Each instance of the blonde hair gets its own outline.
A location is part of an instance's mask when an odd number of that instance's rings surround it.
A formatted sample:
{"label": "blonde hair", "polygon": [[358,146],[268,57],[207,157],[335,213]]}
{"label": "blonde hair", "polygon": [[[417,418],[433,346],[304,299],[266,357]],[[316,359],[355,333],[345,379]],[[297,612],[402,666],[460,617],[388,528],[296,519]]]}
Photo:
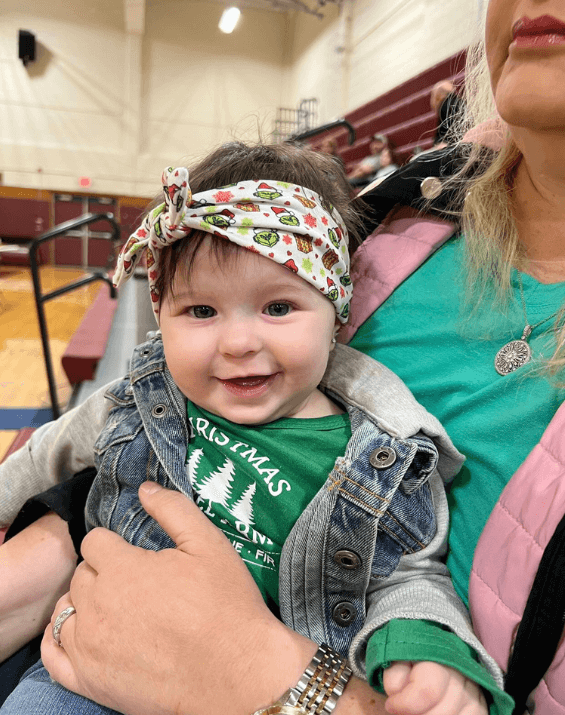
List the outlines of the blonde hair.
{"label": "blonde hair", "polygon": [[[468,49],[465,82],[466,110],[457,129],[461,144],[468,156],[463,168],[450,180],[458,187],[461,231],[465,236],[467,279],[467,299],[471,314],[491,301],[508,306],[511,295],[511,269],[527,270],[528,263],[524,248],[519,239],[513,208],[513,188],[516,171],[522,156],[507,127],[497,112],[491,87],[484,42],[482,40]],[[565,303],[556,318],[553,328],[556,340],[556,348],[552,356],[539,367],[544,374],[555,375],[565,366]],[[485,151],[485,146],[495,150]]]}

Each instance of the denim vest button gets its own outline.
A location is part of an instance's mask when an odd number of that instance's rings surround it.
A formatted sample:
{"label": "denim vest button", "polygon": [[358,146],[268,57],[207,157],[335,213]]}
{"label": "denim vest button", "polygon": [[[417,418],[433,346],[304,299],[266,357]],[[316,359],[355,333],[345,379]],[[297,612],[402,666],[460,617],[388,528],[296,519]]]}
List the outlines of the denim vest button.
{"label": "denim vest button", "polygon": [[151,412],[152,416],[159,419],[163,417],[166,413],[168,408],[165,404],[158,404],[153,407]]}
{"label": "denim vest button", "polygon": [[396,461],[397,455],[394,449],[387,446],[383,446],[374,450],[369,457],[369,461],[372,466],[377,469],[381,469],[389,467]]}
{"label": "denim vest button", "polygon": [[353,570],[358,568],[361,564],[361,560],[359,556],[355,552],[346,549],[342,549],[335,552],[333,558],[336,563],[343,568],[349,570]]}
{"label": "denim vest button", "polygon": [[340,626],[349,626],[355,618],[356,614],[356,608],[349,602],[345,601],[337,604],[332,611],[333,620]]}

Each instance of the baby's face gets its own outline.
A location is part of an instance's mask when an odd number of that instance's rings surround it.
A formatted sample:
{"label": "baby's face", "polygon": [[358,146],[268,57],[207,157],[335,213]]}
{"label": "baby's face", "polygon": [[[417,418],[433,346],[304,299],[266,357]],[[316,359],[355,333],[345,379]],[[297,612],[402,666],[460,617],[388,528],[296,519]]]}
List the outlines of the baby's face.
{"label": "baby's face", "polygon": [[189,282],[178,274],[173,291],[168,291],[161,306],[160,321],[167,364],[176,383],[186,397],[204,409],[239,424],[264,424],[283,417],[317,417],[332,414],[332,404],[317,388],[326,368],[336,323],[336,313],[329,299],[291,271],[269,259],[246,250],[239,251],[233,259],[219,265],[208,245],[204,245],[196,255]]}

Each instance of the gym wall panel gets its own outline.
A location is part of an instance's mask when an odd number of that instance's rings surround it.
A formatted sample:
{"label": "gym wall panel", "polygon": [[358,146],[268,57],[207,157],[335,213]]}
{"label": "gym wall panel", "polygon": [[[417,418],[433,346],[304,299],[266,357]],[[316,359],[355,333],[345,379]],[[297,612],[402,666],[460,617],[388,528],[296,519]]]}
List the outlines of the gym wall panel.
{"label": "gym wall panel", "polygon": [[358,3],[353,26],[353,46],[350,109],[366,102],[425,70],[467,46],[472,38],[476,24],[476,0],[444,0],[440,3],[423,0],[381,0],[377,2],[365,0]]}
{"label": "gym wall panel", "polygon": [[49,214],[50,206],[49,201],[5,196],[0,198],[1,216],[2,214],[0,237],[7,238],[18,238],[33,239],[42,233],[49,225]]}
{"label": "gym wall panel", "polygon": [[[109,213],[116,215],[117,209],[115,202],[111,199],[104,199],[100,201],[94,198],[89,198],[88,203],[88,211],[92,213],[102,214]],[[89,230],[92,232],[107,232],[111,230],[111,228],[106,220],[102,220],[89,225]]]}
{"label": "gym wall panel", "polygon": [[[47,192],[23,190],[10,187],[0,187],[0,240],[6,244],[25,245],[45,231],[50,226],[51,198]],[[2,262],[8,264],[14,263],[19,265],[27,263],[27,255],[17,254],[4,254]],[[39,262],[47,262],[49,255],[48,247],[44,246],[39,249]]]}
{"label": "gym wall panel", "polygon": [[[9,142],[17,146],[36,144],[39,138],[42,147],[55,149],[64,148],[70,151],[81,150],[89,153],[94,151],[112,153],[120,152],[122,144],[120,117],[99,115],[83,112],[79,113],[36,107],[27,107],[23,112],[21,107],[10,104],[0,104],[0,141],[4,143]],[[68,171],[74,171],[76,167],[68,163],[63,166]]]}
{"label": "gym wall panel", "polygon": [[235,32],[231,35],[222,35],[217,26],[223,8],[221,4],[166,0],[155,5],[147,4],[143,59],[142,112],[142,154],[169,156],[169,163],[182,156],[197,157],[207,152],[217,144],[235,136],[257,139],[259,126],[267,124],[270,131],[275,108],[282,103],[285,74],[283,63],[285,34],[288,17],[282,13],[246,9]]}
{"label": "gym wall panel", "polygon": [[[3,69],[0,84],[0,140],[3,144],[1,169],[5,183],[49,189],[77,190],[79,176],[91,174],[100,167],[108,177],[116,173],[110,169],[117,155],[122,154],[124,128],[122,123],[124,84],[124,38],[122,5],[104,0],[93,0],[89,3],[36,0],[32,3],[3,0],[0,4],[0,57]],[[15,39],[19,28],[27,28],[35,34],[37,46],[36,61],[24,67],[18,57]],[[131,165],[131,156],[126,163]]]}
{"label": "gym wall panel", "polygon": [[286,59],[288,70],[288,100],[285,106],[296,107],[301,99],[315,98],[319,99],[318,110],[318,118],[320,124],[342,116],[344,109],[347,92],[347,74],[344,64],[346,60],[343,51],[345,41],[343,24],[339,18],[338,7],[329,5],[324,8],[324,18],[320,19],[297,12],[292,13],[289,35],[288,52]]}

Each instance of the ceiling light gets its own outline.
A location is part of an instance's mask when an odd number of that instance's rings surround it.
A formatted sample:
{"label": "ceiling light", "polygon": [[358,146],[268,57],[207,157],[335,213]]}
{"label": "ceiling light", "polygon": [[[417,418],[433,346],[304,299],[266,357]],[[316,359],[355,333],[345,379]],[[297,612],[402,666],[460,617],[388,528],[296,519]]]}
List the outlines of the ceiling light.
{"label": "ceiling light", "polygon": [[232,7],[225,9],[220,20],[219,25],[219,29],[223,32],[227,34],[231,33],[234,29],[238,21],[240,16],[240,12],[239,8],[235,7]]}

